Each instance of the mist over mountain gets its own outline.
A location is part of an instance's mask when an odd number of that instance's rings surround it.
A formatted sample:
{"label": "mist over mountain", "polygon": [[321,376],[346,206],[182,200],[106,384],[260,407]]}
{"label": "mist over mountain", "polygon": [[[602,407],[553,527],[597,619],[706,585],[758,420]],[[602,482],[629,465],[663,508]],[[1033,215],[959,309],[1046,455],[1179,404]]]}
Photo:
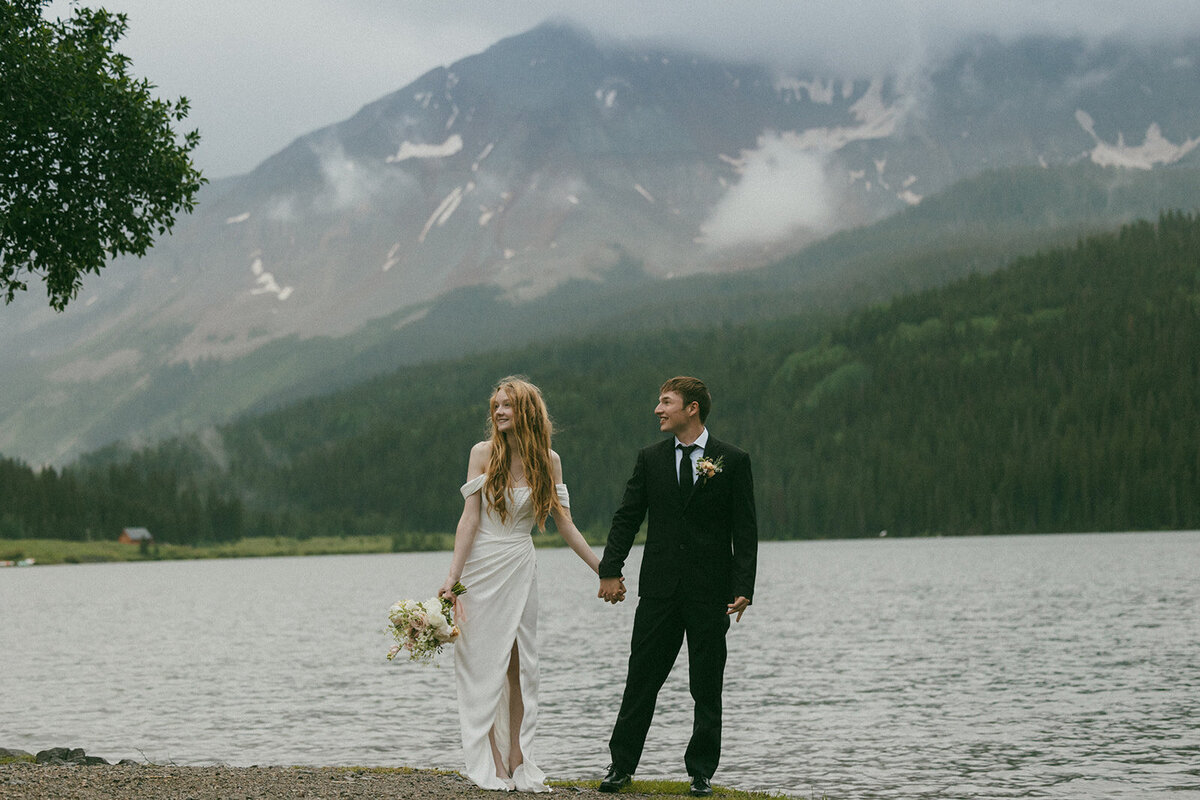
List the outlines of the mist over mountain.
{"label": "mist over mountain", "polygon": [[[434,344],[453,340],[460,352],[494,347],[520,317],[545,316],[548,297],[564,309],[589,290],[630,313],[647,296],[670,293],[682,275],[730,275],[728,281],[697,284],[728,297],[763,291],[761,266],[779,272],[792,254],[836,234],[883,221],[981,173],[1036,167],[1067,177],[1086,165],[1107,175],[1113,190],[1143,176],[1195,169],[1200,138],[1200,86],[1195,43],[1143,46],[1046,38],[973,40],[915,80],[899,73],[865,77],[799,74],[680,52],[602,44],[575,28],[544,25],[423,77],[340,123],[306,134],[247,174],[206,186],[198,210],[141,261],[121,261],[88,283],[71,309],[57,316],[34,293],[0,312],[0,365],[8,379],[0,389],[0,452],[40,462],[57,461],[115,439],[182,432],[300,390],[314,391],[439,353]],[[1137,202],[1103,205],[1072,224],[1111,225],[1167,207],[1200,203],[1184,191],[1160,196],[1147,189]],[[344,342],[351,355],[369,351],[379,356],[339,379],[301,363],[317,348],[334,352]],[[833,258],[804,266],[827,287],[859,280]],[[571,311],[556,322],[527,325],[547,334],[574,330],[582,312]],[[756,303],[742,302],[737,313],[756,314]]]}

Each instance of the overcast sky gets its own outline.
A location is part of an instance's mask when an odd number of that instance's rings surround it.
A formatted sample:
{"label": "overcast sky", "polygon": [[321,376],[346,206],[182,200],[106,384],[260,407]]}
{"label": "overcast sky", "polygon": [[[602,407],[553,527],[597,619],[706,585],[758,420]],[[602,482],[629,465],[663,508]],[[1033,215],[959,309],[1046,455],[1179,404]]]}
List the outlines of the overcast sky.
{"label": "overcast sky", "polygon": [[[345,119],[367,103],[403,87],[428,70],[451,63],[549,19],[571,20],[596,34],[631,41],[654,41],[738,59],[770,59],[782,69],[815,68],[853,76],[913,70],[966,33],[989,32],[1005,38],[1031,32],[1149,37],[1190,35],[1200,30],[1200,4],[1193,0],[924,0],[464,0],[82,0],[129,14],[129,31],[117,48],[133,60],[133,71],[157,84],[160,98],[188,97],[192,105],[188,127],[199,127],[203,138],[195,159],[210,179],[242,173],[310,130]],[[68,14],[70,0],[52,0],[47,16]]]}

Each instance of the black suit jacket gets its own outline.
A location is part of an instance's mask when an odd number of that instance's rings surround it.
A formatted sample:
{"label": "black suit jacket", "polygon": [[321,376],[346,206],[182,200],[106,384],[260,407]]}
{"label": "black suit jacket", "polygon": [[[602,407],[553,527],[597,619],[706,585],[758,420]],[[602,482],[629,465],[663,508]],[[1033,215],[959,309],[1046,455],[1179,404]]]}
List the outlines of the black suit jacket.
{"label": "black suit jacket", "polygon": [[750,458],[744,451],[709,436],[703,456],[714,460],[723,458],[722,471],[707,480],[698,477],[689,498],[681,497],[675,464],[676,454],[674,436],[640,451],[620,507],[615,513],[599,569],[600,578],[620,577],[629,551],[645,516],[650,515],[639,580],[640,597],[668,597],[678,592],[695,599],[726,603],[741,595],[752,600],[756,573],[757,529]]}

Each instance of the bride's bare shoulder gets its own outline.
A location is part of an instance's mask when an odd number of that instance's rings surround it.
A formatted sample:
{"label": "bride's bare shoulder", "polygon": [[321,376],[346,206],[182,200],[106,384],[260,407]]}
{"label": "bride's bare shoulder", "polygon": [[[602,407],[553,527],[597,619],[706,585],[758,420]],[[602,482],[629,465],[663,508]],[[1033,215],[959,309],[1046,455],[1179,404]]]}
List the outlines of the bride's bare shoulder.
{"label": "bride's bare shoulder", "polygon": [[474,445],[470,452],[468,472],[470,477],[480,474],[485,470],[492,451],[492,443],[489,441],[481,441]]}

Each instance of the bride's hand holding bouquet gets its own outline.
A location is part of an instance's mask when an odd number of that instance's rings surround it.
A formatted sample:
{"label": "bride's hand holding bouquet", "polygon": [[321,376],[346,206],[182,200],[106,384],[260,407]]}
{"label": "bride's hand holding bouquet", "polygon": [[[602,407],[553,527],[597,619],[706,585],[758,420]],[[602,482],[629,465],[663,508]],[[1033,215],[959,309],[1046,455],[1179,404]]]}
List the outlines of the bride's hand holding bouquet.
{"label": "bride's hand holding bouquet", "polygon": [[408,651],[410,661],[432,660],[444,647],[457,639],[460,633],[451,613],[456,605],[457,596],[466,592],[466,587],[456,581],[452,586],[439,592],[439,596],[424,601],[400,600],[389,609],[390,630],[396,642],[387,655],[387,660],[392,660],[403,650]]}
{"label": "bride's hand holding bouquet", "polygon": [[443,604],[448,604],[452,614],[457,620],[461,621],[465,620],[465,608],[458,603],[458,596],[466,592],[466,587],[459,581],[448,578],[438,592],[438,597],[442,600]]}

